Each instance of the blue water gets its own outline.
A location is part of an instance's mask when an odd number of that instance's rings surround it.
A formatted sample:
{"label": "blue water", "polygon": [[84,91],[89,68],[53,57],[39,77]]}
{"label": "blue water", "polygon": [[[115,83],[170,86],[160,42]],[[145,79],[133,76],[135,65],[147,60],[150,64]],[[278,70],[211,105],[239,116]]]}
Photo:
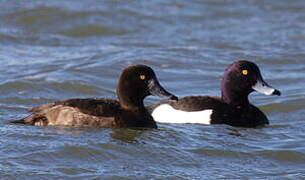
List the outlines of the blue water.
{"label": "blue water", "polygon": [[[305,1],[299,0],[292,1],[280,0],[259,1],[255,0],[202,0],[178,1],[174,0],[134,1],[130,0],[118,1],[75,0],[25,1],[0,0],[0,136],[0,179],[294,179],[305,179],[304,117],[305,92],[303,88],[305,81]],[[246,59],[258,64],[266,81],[283,92],[281,97],[266,96],[254,92],[250,98],[251,102],[260,108],[269,118],[271,125],[267,127],[254,129],[236,128],[225,125],[210,126],[190,124],[158,124],[159,130],[147,130],[84,128],[37,127],[6,124],[6,122],[27,116],[27,108],[62,99],[73,98],[102,97],[116,98],[115,91],[117,80],[123,68],[130,64],[146,64],[154,69],[162,85],[171,92],[179,96],[194,95],[220,95],[220,80],[224,70],[232,61]],[[145,104],[159,102],[158,98],[148,97]]]}

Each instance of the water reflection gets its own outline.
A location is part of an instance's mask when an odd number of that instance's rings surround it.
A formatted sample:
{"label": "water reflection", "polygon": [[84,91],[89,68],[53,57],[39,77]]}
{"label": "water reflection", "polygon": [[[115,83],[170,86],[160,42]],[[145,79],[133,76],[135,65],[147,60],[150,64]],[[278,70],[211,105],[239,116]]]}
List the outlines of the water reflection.
{"label": "water reflection", "polygon": [[111,138],[113,138],[113,139],[128,143],[139,143],[139,140],[143,134],[148,133],[155,130],[149,129],[138,128],[134,129],[118,128],[117,129],[113,129],[111,133]]}

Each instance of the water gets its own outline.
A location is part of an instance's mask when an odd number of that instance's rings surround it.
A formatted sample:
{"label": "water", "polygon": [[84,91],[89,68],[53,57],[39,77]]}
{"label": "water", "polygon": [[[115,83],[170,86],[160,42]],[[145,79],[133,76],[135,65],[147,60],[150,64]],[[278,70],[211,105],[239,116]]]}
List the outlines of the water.
{"label": "water", "polygon": [[[305,73],[305,2],[301,0],[290,1],[282,0],[258,1],[252,0],[200,1],[196,0],[182,1],[173,0],[135,1],[130,0],[118,1],[75,0],[27,1],[0,0],[0,116],[1,120],[0,127],[0,179],[301,179],[305,178],[304,116],[305,93],[304,89]],[[159,130],[146,130],[40,127],[9,125],[6,121],[18,119],[27,115],[26,108],[62,99],[72,98],[103,97],[116,98],[115,89],[117,80],[122,69],[130,64],[146,64],[153,68],[165,88],[179,96],[199,94],[206,95],[220,95],[220,80],[227,65],[237,59],[246,59],[256,62],[260,67],[265,80],[275,87],[281,90],[283,95],[279,97],[266,96],[255,93],[251,94],[251,101],[266,113],[270,120],[271,126],[254,129],[236,128],[224,125],[209,126],[188,124],[183,125],[159,124]],[[157,98],[150,97],[145,100],[147,104],[158,102]]]}

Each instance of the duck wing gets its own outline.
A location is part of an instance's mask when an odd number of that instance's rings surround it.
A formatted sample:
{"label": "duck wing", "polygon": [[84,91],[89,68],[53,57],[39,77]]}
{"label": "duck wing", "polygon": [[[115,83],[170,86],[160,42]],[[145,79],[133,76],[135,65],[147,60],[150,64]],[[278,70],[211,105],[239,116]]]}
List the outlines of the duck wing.
{"label": "duck wing", "polygon": [[71,99],[65,100],[43,105],[33,108],[28,110],[33,113],[27,117],[16,121],[12,121],[12,123],[17,123],[43,126],[52,125],[83,126],[111,127],[114,126],[114,118],[116,114],[120,113],[121,108],[119,102],[115,100],[103,98],[99,98],[95,99]]}

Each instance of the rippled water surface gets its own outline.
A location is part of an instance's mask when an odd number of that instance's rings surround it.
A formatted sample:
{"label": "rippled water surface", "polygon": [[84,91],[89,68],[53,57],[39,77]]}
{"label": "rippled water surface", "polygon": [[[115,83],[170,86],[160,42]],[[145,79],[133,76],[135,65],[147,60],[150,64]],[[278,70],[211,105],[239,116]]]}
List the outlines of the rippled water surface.
{"label": "rippled water surface", "polygon": [[[186,1],[172,0],[137,1],[131,0],[117,1],[77,0],[29,1],[0,0],[0,119],[0,179],[280,179],[305,179],[305,127],[305,85],[305,1],[269,0],[190,0]],[[153,68],[165,88],[179,96],[199,94],[206,95],[220,95],[220,80],[227,65],[238,59],[246,59],[256,62],[260,67],[265,80],[275,87],[281,90],[283,95],[279,97],[261,95],[256,93],[251,94],[251,101],[266,113],[270,120],[271,126],[253,129],[237,128],[224,125],[209,126],[188,124],[181,125],[167,124],[159,124],[159,130],[150,130],[39,127],[12,125],[5,122],[27,116],[27,108],[61,99],[80,97],[103,97],[116,98],[115,91],[117,79],[122,69],[130,64],[146,64]],[[150,97],[145,100],[147,104],[158,102],[157,98]]]}

